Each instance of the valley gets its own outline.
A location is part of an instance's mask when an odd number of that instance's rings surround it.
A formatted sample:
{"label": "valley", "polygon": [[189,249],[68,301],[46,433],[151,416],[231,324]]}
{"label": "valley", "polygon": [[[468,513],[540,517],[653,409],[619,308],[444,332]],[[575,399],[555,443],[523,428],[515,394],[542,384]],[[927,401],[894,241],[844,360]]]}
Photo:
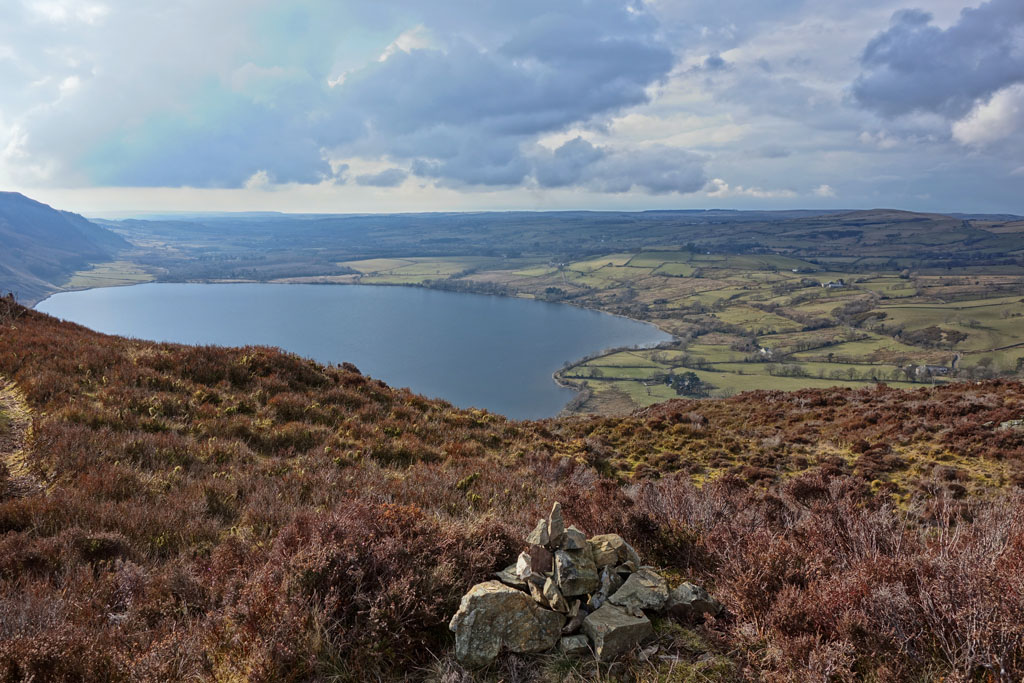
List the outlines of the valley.
{"label": "valley", "polygon": [[[581,390],[569,412],[620,414],[678,396],[722,397],[746,390],[865,386],[879,381],[903,389],[963,379],[1018,376],[1024,349],[1024,221],[1015,216],[954,216],[878,210],[841,213],[700,211],[621,213],[416,214],[401,216],[219,216],[103,223],[133,243],[139,251],[105,282],[119,285],[147,278],[165,281],[305,283],[413,286],[568,303],[652,323],[678,339],[671,347],[637,352],[630,350],[577,361],[559,371],[559,381]],[[103,270],[76,273],[74,283],[103,282]]]}

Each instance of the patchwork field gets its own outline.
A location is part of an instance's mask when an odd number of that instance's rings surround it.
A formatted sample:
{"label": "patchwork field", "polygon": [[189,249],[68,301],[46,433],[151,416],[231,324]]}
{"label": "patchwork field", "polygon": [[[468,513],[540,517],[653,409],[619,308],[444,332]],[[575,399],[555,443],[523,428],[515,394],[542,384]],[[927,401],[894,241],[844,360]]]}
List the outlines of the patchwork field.
{"label": "patchwork field", "polygon": [[[892,259],[798,259],[784,256],[704,253],[678,249],[616,253],[569,262],[489,258],[419,258],[352,261],[339,264],[362,274],[360,282],[410,284],[488,292],[571,303],[648,321],[677,336],[677,342],[658,349],[624,351],[582,361],[561,371],[561,378],[583,390],[571,410],[578,412],[621,413],[679,396],[695,395],[721,397],[752,389],[790,390],[839,386],[862,387],[879,382],[902,388],[1019,373],[1024,357],[1024,268],[1006,266],[1000,274],[921,274]],[[677,393],[678,376],[692,372],[700,382],[697,394]]]}

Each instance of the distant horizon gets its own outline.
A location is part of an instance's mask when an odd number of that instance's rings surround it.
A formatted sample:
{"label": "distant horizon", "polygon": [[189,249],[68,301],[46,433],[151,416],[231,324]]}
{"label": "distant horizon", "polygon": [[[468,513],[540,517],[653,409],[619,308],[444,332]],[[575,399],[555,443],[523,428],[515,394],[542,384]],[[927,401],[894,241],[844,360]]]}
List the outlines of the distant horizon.
{"label": "distant horizon", "polygon": [[111,220],[143,220],[167,217],[259,217],[264,216],[305,217],[434,215],[459,214],[555,213],[708,213],[712,212],[735,213],[795,213],[838,214],[877,211],[890,211],[923,214],[944,215],[953,217],[964,216],[1008,216],[1024,219],[1024,214],[962,211],[943,212],[939,211],[913,211],[891,207],[816,209],[795,208],[783,209],[738,209],[721,207],[702,209],[640,209],[632,210],[600,209],[572,209],[542,210],[526,209],[480,210],[370,212],[313,212],[291,211],[160,211],[147,213],[137,212],[113,212],[105,214],[91,214],[76,212],[88,219]]}
{"label": "distant horizon", "polygon": [[55,209],[77,213],[89,219],[122,220],[170,217],[205,216],[249,216],[270,215],[293,216],[341,216],[504,213],[580,213],[584,212],[603,213],[689,212],[792,212],[843,213],[861,211],[900,211],[912,213],[947,215],[986,215],[1024,217],[1024,212],[956,209],[947,211],[911,209],[893,206],[871,206],[859,207],[839,206],[827,207],[797,206],[787,207],[753,206],[748,207],[730,206],[687,207],[609,208],[580,207],[574,208],[479,208],[378,211],[368,210],[352,211],[318,210],[242,209],[157,209],[149,208],[90,211],[53,203],[19,190],[0,190],[0,192],[14,192],[48,205]]}

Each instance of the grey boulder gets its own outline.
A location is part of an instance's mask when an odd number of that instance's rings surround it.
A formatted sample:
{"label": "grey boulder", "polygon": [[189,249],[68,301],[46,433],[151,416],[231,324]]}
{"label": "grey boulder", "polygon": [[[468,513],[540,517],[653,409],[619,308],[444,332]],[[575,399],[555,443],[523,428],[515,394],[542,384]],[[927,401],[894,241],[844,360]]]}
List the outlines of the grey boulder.
{"label": "grey boulder", "polygon": [[630,575],[620,588],[609,597],[608,602],[623,608],[631,614],[638,615],[644,610],[662,611],[669,600],[670,594],[667,582],[663,577],[651,570],[644,568]]}
{"label": "grey boulder", "polygon": [[548,531],[548,522],[545,518],[538,521],[538,522],[534,530],[528,535],[526,540],[529,545],[547,545],[549,540]]}
{"label": "grey boulder", "polygon": [[559,642],[566,616],[539,607],[527,594],[496,581],[488,581],[474,586],[463,597],[459,609],[448,626],[456,635],[455,655],[461,664],[470,668],[482,667],[492,663],[503,647],[518,653],[530,653],[548,651]]}
{"label": "grey boulder", "polygon": [[606,604],[586,617],[583,623],[583,630],[593,644],[595,653],[599,659],[606,660],[614,658],[632,649],[646,639],[653,635],[653,626],[646,616],[633,616],[621,608],[610,604]]}
{"label": "grey boulder", "polygon": [[571,636],[566,636],[562,637],[559,644],[559,648],[565,655],[572,656],[582,656],[590,653],[590,645],[586,636],[582,635],[575,635]]}
{"label": "grey boulder", "polygon": [[565,537],[562,543],[561,548],[565,550],[581,550],[587,546],[587,540],[585,534],[574,526],[570,526],[565,532]]}
{"label": "grey boulder", "polygon": [[494,574],[499,580],[508,585],[519,588],[526,589],[526,582],[518,575],[516,565],[513,564]]}
{"label": "grey boulder", "polygon": [[618,534],[603,534],[592,537],[589,541],[595,562],[599,568],[609,565],[616,565],[632,561],[634,569],[640,566],[640,558],[634,549]]}
{"label": "grey boulder", "polygon": [[585,595],[597,590],[599,583],[597,569],[592,558],[589,548],[578,550],[558,550],[555,554],[555,576],[558,587],[565,597],[569,597]]}
{"label": "grey boulder", "polygon": [[666,606],[667,611],[677,618],[692,619],[700,617],[704,614],[710,614],[717,617],[722,611],[722,605],[707,593],[705,589],[688,582],[684,582],[671,591]]}

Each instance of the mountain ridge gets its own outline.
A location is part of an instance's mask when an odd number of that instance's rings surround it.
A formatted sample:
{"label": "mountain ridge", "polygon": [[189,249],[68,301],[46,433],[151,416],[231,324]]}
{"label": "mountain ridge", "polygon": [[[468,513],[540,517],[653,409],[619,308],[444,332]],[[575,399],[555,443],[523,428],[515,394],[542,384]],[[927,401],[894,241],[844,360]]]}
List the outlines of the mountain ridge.
{"label": "mountain ridge", "polygon": [[112,259],[118,252],[131,246],[125,239],[75,213],[59,210],[15,192],[0,192],[0,243],[4,247],[0,252],[0,286],[3,292],[12,292],[24,303],[34,303],[60,288],[75,271],[82,269],[93,263]]}

